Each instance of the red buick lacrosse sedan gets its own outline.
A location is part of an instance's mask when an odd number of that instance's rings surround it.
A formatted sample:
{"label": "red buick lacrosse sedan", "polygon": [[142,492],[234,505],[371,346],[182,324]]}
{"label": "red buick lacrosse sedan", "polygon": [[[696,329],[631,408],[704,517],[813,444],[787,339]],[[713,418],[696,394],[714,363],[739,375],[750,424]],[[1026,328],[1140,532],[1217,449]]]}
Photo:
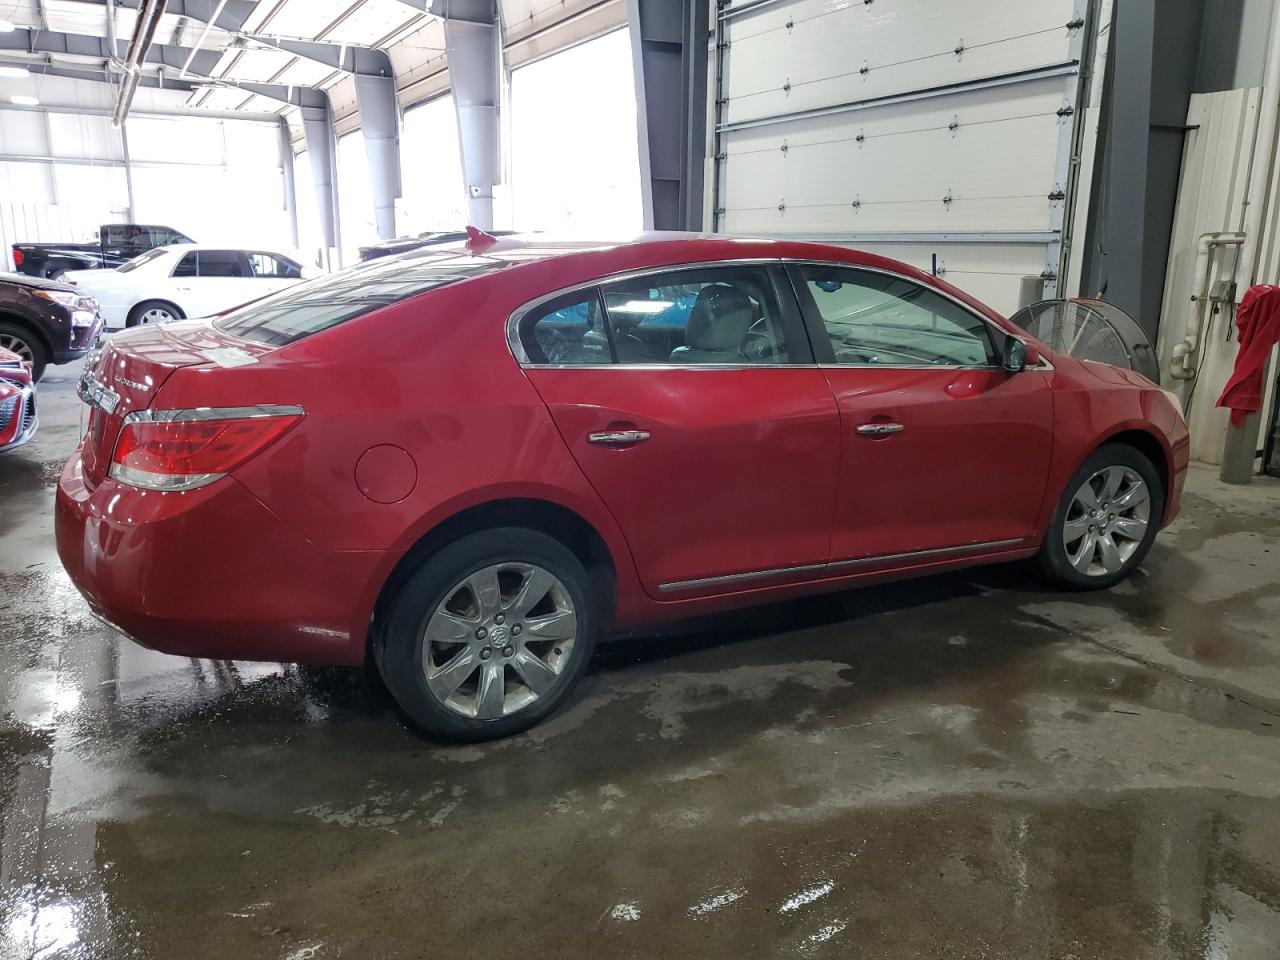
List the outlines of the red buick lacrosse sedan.
{"label": "red buick lacrosse sedan", "polygon": [[302,284],[213,319],[144,327],[113,336],[86,367],[80,393],[91,408],[86,435],[60,477],[56,516],[60,558],[95,612],[136,641],[161,651],[203,657],[359,664],[371,652],[396,700],[428,733],[456,739],[496,738],[532,726],[562,704],[587,665],[596,637],[680,617],[958,567],[1034,557],[1050,579],[1070,588],[1109,587],[1130,573],[1177,511],[1188,458],[1188,433],[1176,402],[1137,373],[1057,355],[954,287],[900,263],[846,249],[808,243],[657,234],[620,244],[558,243],[519,237],[415,250]]}

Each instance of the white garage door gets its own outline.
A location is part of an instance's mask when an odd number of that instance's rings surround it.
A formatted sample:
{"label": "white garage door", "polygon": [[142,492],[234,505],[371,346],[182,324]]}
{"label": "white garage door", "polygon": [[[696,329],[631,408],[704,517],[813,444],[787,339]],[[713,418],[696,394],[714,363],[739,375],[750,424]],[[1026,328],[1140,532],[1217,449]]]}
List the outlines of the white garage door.
{"label": "white garage door", "polygon": [[719,12],[715,143],[713,154],[715,229],[733,234],[764,234],[832,240],[887,254],[930,270],[936,255],[939,273],[1006,312],[1016,308],[1021,277],[1043,275],[1047,296],[1055,296],[1061,265],[1063,221],[1073,183],[1069,183],[1088,0],[735,0]]}

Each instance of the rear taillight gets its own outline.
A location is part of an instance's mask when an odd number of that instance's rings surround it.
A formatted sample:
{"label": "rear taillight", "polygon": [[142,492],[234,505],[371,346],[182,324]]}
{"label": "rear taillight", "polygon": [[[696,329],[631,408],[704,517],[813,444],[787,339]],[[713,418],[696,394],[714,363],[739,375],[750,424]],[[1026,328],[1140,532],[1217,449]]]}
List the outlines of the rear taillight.
{"label": "rear taillight", "polygon": [[110,471],[114,479],[131,486],[160,491],[185,491],[204,486],[222,477],[278,439],[302,419],[303,409],[295,406],[264,406],[260,407],[140,411],[127,416],[115,445]]}
{"label": "rear taillight", "polygon": [[19,268],[23,265],[24,259],[24,255],[22,250],[16,247],[12,248],[12,257],[15,268]]}

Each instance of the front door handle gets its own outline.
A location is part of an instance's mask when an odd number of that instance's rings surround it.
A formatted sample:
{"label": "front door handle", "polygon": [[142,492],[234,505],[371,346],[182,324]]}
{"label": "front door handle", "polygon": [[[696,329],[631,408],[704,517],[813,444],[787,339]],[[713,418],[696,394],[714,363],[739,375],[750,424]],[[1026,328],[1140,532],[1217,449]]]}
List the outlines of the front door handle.
{"label": "front door handle", "polygon": [[861,424],[856,428],[856,432],[860,435],[876,437],[882,436],[886,436],[898,433],[904,430],[904,426],[900,423],[891,422],[887,423],[873,423]]}
{"label": "front door handle", "polygon": [[588,439],[590,443],[594,444],[614,446],[623,446],[633,444],[650,439],[650,432],[638,430],[620,430],[616,431],[594,432],[589,434]]}

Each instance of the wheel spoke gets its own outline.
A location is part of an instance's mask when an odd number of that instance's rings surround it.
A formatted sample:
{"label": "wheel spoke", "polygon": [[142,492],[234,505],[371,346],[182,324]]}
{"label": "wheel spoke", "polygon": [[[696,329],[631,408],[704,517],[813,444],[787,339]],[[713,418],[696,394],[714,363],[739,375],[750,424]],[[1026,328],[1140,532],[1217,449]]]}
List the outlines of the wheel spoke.
{"label": "wheel spoke", "polygon": [[1135,481],[1121,494],[1114,499],[1113,504],[1114,508],[1121,511],[1128,511],[1146,502],[1149,496],[1146,484],[1140,481]]}
{"label": "wheel spoke", "polygon": [[557,679],[558,674],[544,661],[526,649],[520,649],[511,662],[516,671],[524,682],[536,695],[540,696],[547,692]]}
{"label": "wheel spoke", "polygon": [[491,567],[477,572],[471,575],[466,582],[473,594],[481,617],[489,616],[501,610],[501,594],[496,568]]}
{"label": "wheel spoke", "polygon": [[1114,532],[1130,540],[1141,541],[1145,536],[1149,522],[1131,517],[1117,517],[1111,525]]}
{"label": "wheel spoke", "polygon": [[1116,572],[1123,566],[1123,561],[1118,548],[1112,537],[1107,533],[1098,538],[1099,551],[1104,569],[1108,574]]}
{"label": "wheel spoke", "polygon": [[551,574],[539,567],[534,567],[527,572],[521,586],[509,605],[508,609],[513,617],[526,617],[529,611],[541,602],[557,581]]}
{"label": "wheel spoke", "polygon": [[1081,542],[1079,550],[1071,560],[1072,566],[1081,573],[1087,573],[1089,567],[1092,563],[1096,551],[1097,539],[1096,534],[1087,531]]}
{"label": "wheel spoke", "polygon": [[1091,479],[1083,484],[1074,497],[1075,503],[1083,507],[1086,512],[1097,508],[1098,504],[1098,498],[1096,493],[1093,488]]}
{"label": "wheel spoke", "polygon": [[1066,521],[1063,528],[1064,532],[1063,540],[1064,544],[1069,544],[1078,540],[1088,532],[1090,522],[1088,516],[1083,516],[1077,519]]}
{"label": "wheel spoke", "polygon": [[470,650],[464,648],[445,664],[428,673],[427,681],[432,691],[442,702],[448,699],[472,674],[478,661]]}
{"label": "wheel spoke", "polygon": [[546,616],[525,620],[526,639],[543,640],[565,640],[572,639],[576,634],[576,614],[571,610],[564,610]]}
{"label": "wheel spoke", "polygon": [[471,639],[478,625],[478,621],[471,621],[444,610],[437,610],[429,622],[426,631],[426,638],[428,642],[435,643],[439,642],[448,643],[466,642]]}
{"label": "wheel spoke", "polygon": [[503,715],[505,698],[505,681],[503,664],[497,660],[491,660],[482,664],[479,684],[476,696],[476,717],[483,719],[497,719]]}
{"label": "wheel spoke", "polygon": [[1112,466],[1105,471],[1104,480],[1100,496],[1104,501],[1111,502],[1118,493],[1125,477],[1124,467]]}

